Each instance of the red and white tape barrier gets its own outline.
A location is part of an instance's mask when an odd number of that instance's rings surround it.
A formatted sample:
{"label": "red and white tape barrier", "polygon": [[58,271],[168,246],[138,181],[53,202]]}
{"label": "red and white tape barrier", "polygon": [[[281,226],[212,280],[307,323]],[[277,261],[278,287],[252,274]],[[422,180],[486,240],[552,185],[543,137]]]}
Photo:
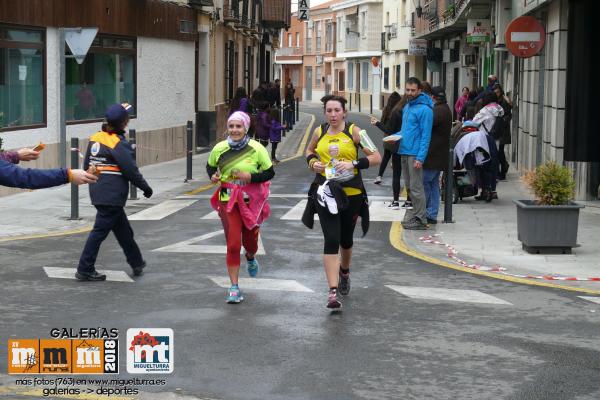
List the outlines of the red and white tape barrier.
{"label": "red and white tape barrier", "polygon": [[481,271],[491,272],[513,277],[529,279],[547,280],[556,281],[596,281],[600,282],[600,277],[579,277],[550,275],[525,275],[509,273],[506,268],[499,266],[495,266],[491,267],[478,264],[469,264],[458,256],[458,251],[452,246],[439,240],[441,238],[441,234],[435,234],[433,235],[428,235],[418,238],[422,243],[426,243],[443,246],[447,249],[447,256],[460,265],[466,268]]}

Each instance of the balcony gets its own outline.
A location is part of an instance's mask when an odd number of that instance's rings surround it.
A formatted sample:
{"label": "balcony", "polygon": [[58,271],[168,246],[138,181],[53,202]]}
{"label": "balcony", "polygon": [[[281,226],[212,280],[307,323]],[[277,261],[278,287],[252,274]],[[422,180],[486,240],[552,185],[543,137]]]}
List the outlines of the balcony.
{"label": "balcony", "polygon": [[224,0],[223,7],[223,18],[225,22],[241,22],[241,17],[239,7],[239,2],[235,0]]}
{"label": "balcony", "polygon": [[283,47],[278,49],[276,54],[278,57],[281,56],[301,56],[303,55],[302,48],[300,47]]}
{"label": "balcony", "polygon": [[489,18],[491,4],[493,0],[428,0],[423,7],[422,16],[416,19],[416,29],[413,37],[433,40],[441,38],[449,34],[455,34],[458,32],[465,32],[467,24],[467,13],[469,19],[478,19]]}
{"label": "balcony", "polygon": [[358,34],[350,33],[346,35],[345,47],[345,51],[357,51],[359,48],[359,40],[360,38]]}
{"label": "balcony", "polygon": [[289,27],[291,24],[291,0],[263,0],[263,13],[262,17],[263,23],[266,27],[278,29]]}

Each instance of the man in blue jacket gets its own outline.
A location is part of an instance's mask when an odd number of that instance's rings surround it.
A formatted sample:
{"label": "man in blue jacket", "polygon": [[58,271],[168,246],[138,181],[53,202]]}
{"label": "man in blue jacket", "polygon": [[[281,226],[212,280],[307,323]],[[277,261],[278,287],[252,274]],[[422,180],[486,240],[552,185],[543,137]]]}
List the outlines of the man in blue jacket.
{"label": "man in blue jacket", "polygon": [[142,257],[139,247],[135,241],[133,232],[124,210],[129,190],[129,181],[141,189],[147,199],[152,196],[153,191],[141,174],[136,164],[131,145],[127,142],[124,136],[129,120],[129,113],[133,107],[126,103],[112,105],[107,109],[105,117],[107,122],[100,131],[91,136],[84,160],[84,169],[92,168],[99,177],[98,181],[90,190],[91,201],[97,210],[96,220],[93,229],[90,233],[81,256],[75,277],[81,281],[102,281],[106,279],[106,275],[97,272],[95,268],[96,259],[101,245],[108,235],[112,231],[123,250],[135,276],[141,275],[146,264]]}
{"label": "man in blue jacket", "polygon": [[405,94],[409,96],[409,100],[402,110],[402,127],[399,133],[402,137],[398,152],[401,157],[402,173],[413,204],[413,209],[407,210],[402,224],[404,229],[417,230],[427,229],[426,202],[423,184],[423,164],[427,156],[430,142],[433,119],[433,101],[429,96],[421,92],[421,82],[415,77],[410,77],[405,84]]}

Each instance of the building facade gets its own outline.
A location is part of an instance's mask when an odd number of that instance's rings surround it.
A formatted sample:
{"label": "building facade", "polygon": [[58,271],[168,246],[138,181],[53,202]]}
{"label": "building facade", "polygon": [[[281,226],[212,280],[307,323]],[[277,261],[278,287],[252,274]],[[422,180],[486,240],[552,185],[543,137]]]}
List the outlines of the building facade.
{"label": "building facade", "polygon": [[381,63],[382,77],[382,106],[386,101],[390,94],[395,91],[404,94],[404,83],[409,77],[414,76],[422,80],[426,79],[425,68],[425,57],[418,55],[409,54],[411,40],[413,39],[415,23],[415,5],[409,0],[384,0],[381,36],[382,59]]}
{"label": "building facade", "polygon": [[[416,37],[428,40],[428,77],[433,83],[445,86],[449,99],[455,100],[462,86],[474,87],[485,85],[488,74],[495,74],[513,102],[512,139],[510,158],[520,170],[530,169],[549,160],[568,165],[574,172],[577,185],[575,199],[586,200],[598,198],[600,182],[600,142],[592,127],[591,118],[593,114],[589,83],[594,80],[590,52],[595,25],[592,21],[592,0],[529,0],[524,2],[515,0],[429,0],[424,2],[416,26]],[[516,57],[506,50],[505,31],[510,22],[521,16],[533,16],[545,29],[545,45],[539,53],[529,58]]]}
{"label": "building facade", "polygon": [[[66,46],[65,90],[66,106],[65,110],[67,143],[72,136],[82,138],[82,147],[90,135],[99,129],[107,106],[117,102],[130,102],[134,107],[134,114],[129,126],[138,130],[138,150],[140,165],[185,156],[185,147],[176,145],[185,142],[185,126],[187,120],[194,120],[196,94],[194,90],[196,79],[194,58],[196,38],[195,12],[186,6],[158,1],[125,1],[116,8],[110,0],[93,0],[85,3],[60,0],[10,2],[6,0],[0,2],[0,126],[4,150],[32,146],[43,141],[47,146],[39,160],[28,165],[36,167],[57,167],[68,150],[65,142],[61,145],[59,120],[60,110],[60,34],[59,27],[98,27],[98,32],[82,64],[69,57],[69,50]],[[169,143],[166,147],[158,143]]]}
{"label": "building facade", "polygon": [[368,109],[372,105],[374,109],[380,108],[381,102],[381,69],[380,62],[382,53],[381,48],[381,23],[383,15],[383,0],[347,0],[331,6],[331,9],[337,13],[337,58],[345,60],[345,77],[346,81],[344,91],[338,90],[349,98],[353,107]]}

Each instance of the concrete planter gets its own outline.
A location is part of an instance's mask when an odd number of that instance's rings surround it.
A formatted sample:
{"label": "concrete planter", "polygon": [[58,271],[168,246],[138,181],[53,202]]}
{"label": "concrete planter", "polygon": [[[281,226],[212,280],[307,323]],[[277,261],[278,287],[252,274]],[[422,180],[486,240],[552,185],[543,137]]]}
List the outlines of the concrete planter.
{"label": "concrete planter", "polygon": [[571,248],[576,246],[577,238],[579,210],[585,206],[572,202],[567,205],[538,205],[530,200],[513,200],[517,207],[517,216],[518,238],[522,243],[523,249],[530,253],[537,254],[571,254]]}

